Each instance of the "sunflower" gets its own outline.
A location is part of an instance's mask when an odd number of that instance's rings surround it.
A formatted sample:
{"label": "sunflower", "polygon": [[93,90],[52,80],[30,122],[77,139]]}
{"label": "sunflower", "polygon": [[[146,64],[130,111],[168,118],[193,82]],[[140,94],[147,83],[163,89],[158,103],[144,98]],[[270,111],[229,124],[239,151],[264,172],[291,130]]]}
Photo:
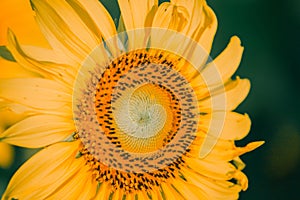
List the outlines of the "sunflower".
{"label": "sunflower", "polygon": [[52,49],[21,45],[12,30],[8,30],[7,46],[16,61],[25,69],[31,72],[35,76],[5,78],[0,80],[0,98],[10,110],[23,113],[26,117],[13,125],[0,134],[0,141],[23,147],[42,149],[21,166],[11,179],[2,199],[180,199],[237,199],[240,191],[247,189],[248,183],[246,175],[241,171],[245,165],[239,156],[260,146],[264,142],[253,142],[243,147],[237,147],[234,142],[243,138],[249,133],[251,123],[247,114],[240,114],[232,111],[246,98],[251,85],[247,79],[231,78],[240,63],[243,50],[238,37],[232,37],[226,49],[214,60],[210,59],[209,54],[217,26],[216,16],[204,0],[176,0],[158,5],[158,1],[150,0],[118,0],[121,14],[117,29],[108,12],[102,4],[95,0],[31,0],[31,4],[37,23]]}

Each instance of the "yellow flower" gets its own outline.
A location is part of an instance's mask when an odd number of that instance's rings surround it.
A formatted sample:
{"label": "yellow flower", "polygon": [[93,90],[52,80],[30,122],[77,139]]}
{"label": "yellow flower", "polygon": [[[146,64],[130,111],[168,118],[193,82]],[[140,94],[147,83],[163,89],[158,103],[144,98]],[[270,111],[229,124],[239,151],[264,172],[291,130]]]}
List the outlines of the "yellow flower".
{"label": "yellow flower", "polygon": [[27,161],[14,175],[10,181],[2,199],[151,199],[237,199],[240,191],[247,189],[248,183],[246,175],[241,171],[245,166],[239,156],[260,146],[264,142],[253,142],[244,147],[236,147],[234,141],[244,138],[249,132],[251,123],[248,115],[239,114],[233,111],[247,96],[250,86],[249,80],[238,78],[231,79],[241,60],[243,49],[238,38],[234,36],[224,51],[212,61],[208,56],[217,27],[217,21],[213,12],[204,0],[176,0],[160,4],[154,0],[118,0],[121,16],[117,30],[112,19],[102,4],[94,0],[32,0],[31,4],[40,28],[52,49],[21,45],[12,31],[8,31],[8,48],[21,66],[36,76],[0,79],[0,97],[9,109],[28,116],[0,134],[0,141],[24,147],[43,149]]}

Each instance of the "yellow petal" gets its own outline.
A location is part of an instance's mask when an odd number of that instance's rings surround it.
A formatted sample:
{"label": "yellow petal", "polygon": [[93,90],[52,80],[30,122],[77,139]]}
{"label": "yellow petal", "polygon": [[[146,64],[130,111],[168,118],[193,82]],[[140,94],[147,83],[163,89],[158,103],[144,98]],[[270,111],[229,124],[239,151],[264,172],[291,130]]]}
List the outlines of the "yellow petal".
{"label": "yellow petal", "polygon": [[2,133],[0,135],[0,140],[11,144],[28,148],[38,148],[46,146],[57,142],[62,141],[68,137],[74,132],[75,128],[72,119],[69,119],[61,117],[48,115],[38,115],[36,116],[29,117],[15,124]]}
{"label": "yellow petal", "polygon": [[[128,42],[129,50],[134,49],[141,48],[145,47],[145,39],[143,38],[147,37],[147,33],[144,30],[140,29],[145,27],[146,22],[149,23],[149,18],[150,20],[151,16],[148,17],[148,13],[152,14],[153,16],[153,11],[156,11],[153,8],[157,7],[159,1],[155,0],[149,0],[151,1],[143,0],[120,0],[118,1],[120,8],[123,22],[127,31]],[[129,31],[131,30],[135,30],[136,31]]]}
{"label": "yellow petal", "polygon": [[95,198],[93,199],[98,200],[109,199],[109,197],[112,191],[111,190],[110,191],[111,187],[110,183],[106,182],[105,182],[101,183],[101,184],[97,192],[97,194]]}
{"label": "yellow petal", "polygon": [[19,79],[6,79],[0,80],[0,97],[9,101],[22,104],[30,107],[49,110],[52,109],[58,109],[67,105],[71,106],[70,104],[72,99],[71,94],[68,94],[68,89],[67,89],[54,81],[40,78],[23,78]]}
{"label": "yellow petal", "polygon": [[202,144],[200,148],[200,158],[204,157],[212,150],[219,139],[228,140],[237,140],[241,139],[247,135],[250,130],[251,122],[248,115],[242,115],[237,113],[231,112],[213,112],[208,114],[200,116],[199,125],[200,130],[205,133],[205,137]]}
{"label": "yellow petal", "polygon": [[246,149],[248,151],[252,151],[259,147],[265,143],[264,141],[255,141],[257,142],[252,142],[248,144],[244,147],[242,147],[242,149]]}
{"label": "yellow petal", "polygon": [[[70,4],[81,18],[83,21],[85,17],[89,16],[92,21],[96,27],[92,28],[94,29],[98,29],[94,31],[101,33],[102,34],[97,36],[102,36],[106,40],[110,38],[114,35],[116,34],[116,29],[113,20],[110,15],[109,13],[101,3],[97,1],[89,0],[68,0],[67,2]],[[87,24],[92,22],[88,21],[90,22],[85,21],[86,23]],[[83,16],[84,12],[87,15]],[[91,28],[94,25],[90,25]]]}
{"label": "yellow petal", "polygon": [[197,41],[204,50],[204,51],[209,53],[210,52],[217,28],[217,20],[216,16],[214,12],[209,6],[205,5],[204,5],[203,9],[203,13],[202,18],[201,20],[203,24],[196,29],[192,37],[195,41]]}
{"label": "yellow petal", "polygon": [[[183,169],[182,172],[187,181],[188,182],[202,189],[209,197],[209,199],[219,199],[228,200],[232,199],[233,200],[238,199],[239,193],[241,191],[241,187],[230,182],[226,181],[219,181],[205,177],[206,173],[202,173],[204,176],[201,175],[197,173],[195,173],[188,169]],[[199,170],[200,174],[202,172]]]}
{"label": "yellow petal", "polygon": [[90,199],[96,194],[97,184],[97,183],[93,177],[89,167],[85,166],[81,169],[62,185],[59,189],[49,196],[48,195],[45,199],[53,200],[62,199],[72,199],[85,200]]}
{"label": "yellow petal", "polygon": [[216,160],[210,160],[205,158],[203,159],[186,157],[185,159],[189,167],[190,168],[192,169],[196,172],[210,178],[217,180],[229,180],[233,178],[233,174],[236,170],[236,168],[231,164],[229,162]]}
{"label": "yellow petal", "polygon": [[207,155],[205,158],[205,159],[218,161],[230,161],[239,156],[248,152],[252,151],[260,146],[265,142],[261,141],[258,141],[260,142],[252,142],[248,144],[244,147],[234,147],[230,149],[226,149],[216,148],[217,144],[215,146]]}
{"label": "yellow petal", "polygon": [[[59,64],[53,63],[49,61],[38,61],[32,58],[25,54],[18,42],[14,34],[9,30],[8,33],[8,43],[9,41],[8,47],[14,57],[20,65],[29,70],[36,73],[40,74],[40,75],[50,79],[55,79],[58,81],[64,81],[68,84],[72,84],[72,82],[76,73],[76,68],[63,64]],[[42,50],[40,53],[39,57],[41,58],[45,58],[47,57],[46,53],[48,53],[47,51]],[[34,48],[30,48],[30,50],[27,48],[31,54],[33,54],[36,56],[37,53]],[[53,59],[53,58],[56,54],[54,53],[49,55],[49,60]],[[54,58],[54,61],[57,61],[61,59],[55,58],[57,59]]]}
{"label": "yellow petal", "polygon": [[[86,45],[91,49],[94,49],[100,42],[100,38],[93,34],[92,32],[84,23],[68,3],[64,1],[54,0],[50,1],[42,0],[32,0],[33,8],[36,12],[39,17],[50,26],[58,28],[70,29],[70,35],[78,38]],[[58,23],[63,23],[66,27],[61,27],[62,24]],[[53,21],[49,20],[49,17],[53,18]],[[63,32],[67,34],[67,31]],[[54,31],[56,30],[51,30]],[[77,41],[72,41],[75,42]]]}
{"label": "yellow petal", "polygon": [[[160,28],[166,28],[177,31],[191,38],[195,41],[201,46],[202,52],[205,52],[205,58],[198,61],[199,65],[195,65],[193,66],[200,67],[205,64],[209,54],[216,31],[217,27],[217,20],[215,15],[211,8],[203,1],[174,0],[170,3],[166,2],[161,4],[158,9],[154,17],[152,26]],[[155,35],[159,41],[164,42],[164,40],[160,39],[164,37],[162,33],[159,35]],[[193,55],[197,57],[197,54]]]}
{"label": "yellow petal", "polygon": [[160,192],[158,188],[153,188],[150,192],[149,190],[150,197],[151,195],[152,200],[162,200],[163,199]]}
{"label": "yellow petal", "polygon": [[227,140],[239,140],[243,138],[247,135],[250,130],[251,123],[250,119],[247,114],[245,115],[240,114],[233,112],[214,112],[206,115],[200,116],[200,128],[205,131],[210,135],[215,137]]}
{"label": "yellow petal", "polygon": [[53,62],[59,64],[64,64],[72,66],[74,66],[75,69],[78,64],[79,63],[73,62],[75,61],[71,59],[63,54],[62,54],[57,51],[47,48],[38,47],[38,46],[21,45],[19,51],[19,52],[23,51],[23,54],[26,55],[31,58],[38,61],[42,61]]}
{"label": "yellow petal", "polygon": [[28,105],[24,105],[7,100],[4,100],[0,98],[0,112],[8,112],[9,114],[5,117],[10,123],[10,125],[13,124],[18,121],[25,118],[27,116],[29,116],[43,114],[55,115],[67,118],[72,118],[72,107],[69,105],[65,105],[59,109],[53,109],[55,110],[48,109],[44,109],[29,107]]}
{"label": "yellow petal", "polygon": [[238,170],[243,170],[245,168],[246,164],[238,157],[237,157],[233,159],[232,162]]}
{"label": "yellow petal", "polygon": [[[152,28],[150,34],[150,44],[151,48],[156,49],[160,49],[164,51],[167,50],[172,53],[179,55],[183,58],[179,64],[179,68],[187,77],[190,82],[195,75],[200,73],[201,68],[203,68],[203,64],[208,56],[207,52],[195,41],[183,34],[179,32],[173,31],[168,29]],[[184,67],[188,64],[194,67]]]}
{"label": "yellow petal", "polygon": [[69,5],[70,5],[79,16],[84,23],[89,27],[91,31],[100,38],[104,37],[103,38],[103,40],[106,40],[106,43],[109,48],[110,52],[114,55],[115,55],[119,52],[117,47],[116,49],[116,41],[112,41],[108,39],[112,38],[112,37],[117,34],[116,28],[114,22],[109,13],[101,3],[100,1],[88,0],[68,0]]}
{"label": "yellow petal", "polygon": [[14,155],[14,151],[13,147],[6,143],[0,142],[0,168],[9,168],[13,162]]}
{"label": "yellow petal", "polygon": [[181,200],[186,199],[182,196],[180,195],[182,194],[180,194],[171,186],[169,182],[167,183],[162,183],[161,186],[161,190],[162,188],[163,195],[165,198],[166,199],[176,199]]}
{"label": "yellow petal", "polygon": [[203,14],[203,5],[205,5],[203,0],[171,0],[171,4],[172,3],[177,6],[181,6],[185,8],[189,14],[187,20],[187,24],[184,33],[191,38],[196,29],[200,26],[202,26],[203,21],[204,21],[202,17],[201,17]]}
{"label": "yellow petal", "polygon": [[[52,1],[47,2],[38,0],[39,1],[32,1],[32,2],[33,9],[36,13],[36,19],[42,31],[49,42],[54,49],[58,48],[64,51],[66,50],[66,54],[74,59],[78,58],[77,59],[78,62],[82,61],[98,44],[97,39],[88,31],[83,23],[80,23],[81,21],[65,19],[69,16],[75,17],[75,14],[71,7],[61,1],[56,7]],[[60,7],[67,9],[60,10]],[[66,15],[61,14],[65,11]],[[76,27],[71,27],[72,24]],[[78,16],[75,18],[79,18]]]}
{"label": "yellow petal", "polygon": [[[81,62],[84,60],[84,56],[80,55],[80,53],[78,53],[73,49],[68,46],[64,43],[53,33],[52,32],[50,28],[38,18],[36,18],[36,19],[39,24],[40,28],[51,47],[56,53],[56,54],[60,55],[68,60],[69,63],[76,63],[75,67],[76,66],[80,66]],[[82,54],[85,55],[86,53]]]}
{"label": "yellow petal", "polygon": [[78,173],[85,163],[83,157],[79,159],[75,159],[76,154],[78,150],[80,142],[76,141],[77,142],[68,142],[55,144],[48,147],[42,150],[36,154],[21,166],[11,179],[5,192],[3,195],[3,199],[13,199],[11,198],[28,200],[31,199],[46,199],[46,197],[56,191],[63,184],[76,174]]}
{"label": "yellow petal", "polygon": [[190,17],[188,11],[185,7],[181,6],[177,6],[173,4],[168,2],[164,2],[159,6],[157,11],[154,17],[152,26],[158,28],[169,29],[180,32],[186,32],[184,31],[187,27],[189,18]]}
{"label": "yellow petal", "polygon": [[149,199],[149,196],[148,196],[146,191],[139,191],[137,194],[137,199],[141,200],[148,199]]}
{"label": "yellow petal", "polygon": [[123,199],[123,195],[124,193],[122,189],[118,189],[114,191],[112,197],[111,195],[110,199],[115,200],[122,200]]}
{"label": "yellow petal", "polygon": [[237,185],[238,184],[241,186],[243,191],[247,190],[248,186],[248,179],[246,175],[242,172],[241,171],[237,171],[234,175],[234,179],[238,180],[237,181]]}
{"label": "yellow petal", "polygon": [[135,200],[135,194],[133,193],[128,193],[130,194],[126,194],[126,200]]}
{"label": "yellow petal", "polygon": [[1,118],[0,125],[0,136],[4,130],[8,127],[17,122],[23,119],[24,119],[25,115],[22,113],[17,113],[7,108],[7,104],[4,102],[0,101],[0,120]]}
{"label": "yellow petal", "polygon": [[226,83],[225,88],[220,88],[210,91],[211,92],[210,97],[203,100],[200,100],[199,105],[200,111],[206,113],[208,113],[214,111],[225,111],[223,110],[229,111],[233,110],[245,99],[249,92],[250,88],[250,81],[247,79],[240,79],[238,76],[237,79],[233,81],[230,81],[227,85]]}
{"label": "yellow petal", "polygon": [[12,29],[16,34],[22,44],[38,45],[39,46],[48,47],[49,45],[43,36],[34,18],[34,14],[31,8],[29,1],[17,0],[12,0],[8,1],[2,1],[0,11],[0,45],[7,45],[7,39],[6,37],[8,28]]}
{"label": "yellow petal", "polygon": [[140,28],[144,28],[147,15],[150,12],[153,7],[158,5],[158,1],[156,0],[118,0],[122,16],[127,31],[128,30]]}
{"label": "yellow petal", "polygon": [[1,56],[0,59],[0,71],[1,71],[0,75],[0,79],[3,78],[18,78],[31,77],[38,76],[38,75],[34,73],[27,70],[18,64],[19,63],[9,61],[4,59]]}
{"label": "yellow petal", "polygon": [[206,191],[202,190],[202,188],[200,188],[192,184],[186,182],[181,179],[177,179],[173,181],[172,184],[176,189],[184,198],[185,199],[202,200],[208,200],[210,199],[208,195],[207,196]]}
{"label": "yellow petal", "polygon": [[242,57],[243,49],[245,49],[241,46],[240,42],[241,43],[238,37],[234,36],[235,37],[232,37],[228,45],[224,51],[212,62],[207,65],[205,69],[201,72],[202,76],[205,77],[205,78],[207,85],[214,85],[227,82],[237,69],[240,63]]}
{"label": "yellow petal", "polygon": [[157,11],[158,7],[157,3],[155,3],[152,7],[152,8],[148,13],[145,20],[145,28],[149,28],[153,26],[152,25],[155,15]]}

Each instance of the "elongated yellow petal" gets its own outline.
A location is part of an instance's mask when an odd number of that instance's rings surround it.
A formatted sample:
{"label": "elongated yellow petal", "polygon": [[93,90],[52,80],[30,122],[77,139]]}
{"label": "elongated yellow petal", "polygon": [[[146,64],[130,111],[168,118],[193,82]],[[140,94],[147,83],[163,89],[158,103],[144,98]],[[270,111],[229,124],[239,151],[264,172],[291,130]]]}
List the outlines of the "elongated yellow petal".
{"label": "elongated yellow petal", "polygon": [[[188,182],[202,189],[211,197],[209,198],[218,199],[228,200],[232,199],[233,200],[238,199],[238,195],[242,188],[238,185],[234,185],[236,184],[226,181],[222,181],[211,179],[208,178],[192,171],[188,169],[183,169],[182,172],[187,181]],[[200,169],[199,172],[201,173]],[[202,174],[206,175],[205,173]]]}
{"label": "elongated yellow petal", "polygon": [[135,194],[131,193],[127,194],[126,195],[126,200],[135,200]]}
{"label": "elongated yellow petal", "polygon": [[180,6],[176,6],[173,4],[168,2],[164,2],[159,6],[155,16],[154,17],[152,26],[155,27],[166,29],[166,28],[169,29],[180,32],[184,33],[187,31],[185,31],[188,25],[189,15],[188,10],[184,7]]}
{"label": "elongated yellow petal", "polygon": [[28,200],[31,199],[46,199],[47,196],[54,192],[65,182],[78,173],[80,169],[84,166],[83,158],[75,159],[75,157],[79,147],[79,142],[77,141],[75,142],[68,142],[55,144],[48,147],[42,150],[36,154],[25,163],[20,168],[14,175],[11,180],[2,198],[5,199],[13,199],[11,198]]}
{"label": "elongated yellow petal", "polygon": [[162,183],[161,186],[162,191],[164,196],[165,196],[165,199],[175,199],[182,200],[185,198],[179,194],[170,184],[171,183]]}
{"label": "elongated yellow petal", "polygon": [[15,145],[30,148],[38,148],[46,146],[63,140],[70,136],[74,132],[75,128],[72,119],[68,119],[56,116],[46,115],[38,115],[36,116],[29,117],[17,123],[2,133],[0,135],[0,141],[2,141]]}
{"label": "elongated yellow petal", "polygon": [[[97,45],[99,43],[91,34],[86,32],[87,31],[85,25],[81,24],[77,20],[66,20],[68,15],[70,16],[74,16],[74,12],[70,6],[66,5],[66,3],[61,3],[58,5],[69,7],[65,10],[67,15],[62,15],[63,10],[57,10],[61,7],[53,5],[53,3],[44,0],[40,1],[36,1],[32,1],[32,6],[36,13],[36,19],[41,29],[50,43],[54,49],[58,48],[66,51],[68,56],[76,57],[78,62],[82,61]],[[78,23],[74,24],[75,27],[71,27],[71,21],[77,21]]]}
{"label": "elongated yellow petal", "polygon": [[[207,61],[208,53],[195,41],[183,34],[182,33],[167,29],[156,28],[152,28],[150,33],[150,37],[151,47],[155,49],[155,48],[163,50],[167,50],[175,54],[179,55],[187,61],[194,67],[184,67],[188,64],[184,64],[184,59],[179,63],[177,67],[181,70],[181,73],[185,74],[188,78],[190,80],[197,74],[199,73],[201,68],[203,68],[203,63]],[[183,66],[180,67],[181,63]]]}
{"label": "elongated yellow petal", "polygon": [[217,24],[218,24],[216,16],[212,9],[209,6],[205,5],[204,5],[203,9],[203,13],[201,21],[202,21],[201,26],[198,26],[193,35],[192,38],[197,41],[204,50],[204,51],[209,53],[211,50],[212,45],[216,32],[217,28]]}
{"label": "elongated yellow petal", "polygon": [[20,45],[20,51],[22,50],[24,55],[26,55],[31,58],[38,61],[44,61],[51,62],[59,64],[64,64],[77,68],[78,63],[74,62],[75,61],[71,59],[63,54],[59,53],[56,51],[48,48],[44,48],[36,46],[26,45]]}
{"label": "elongated yellow petal", "polygon": [[[47,23],[47,22],[59,27],[60,27],[59,21],[62,23],[66,25],[65,29],[70,27],[70,31],[75,35],[85,44],[91,49],[94,49],[100,42],[100,38],[93,34],[91,30],[87,27],[77,14],[68,3],[64,1],[54,0],[50,1],[44,0],[32,0],[33,6],[37,13],[41,18],[43,20]],[[57,20],[59,20],[53,22],[47,18],[51,17]],[[47,16],[43,14],[46,12]],[[50,25],[49,23],[48,26]]]}
{"label": "elongated yellow petal", "polygon": [[203,18],[201,17],[203,14],[203,5],[205,5],[203,0],[171,0],[171,4],[172,3],[177,6],[181,6],[185,8],[189,14],[187,20],[187,24],[184,32],[187,36],[192,37],[195,31],[198,27],[203,25]]}
{"label": "elongated yellow petal", "polygon": [[210,160],[205,158],[203,159],[186,157],[186,161],[188,165],[188,166],[196,172],[210,178],[217,180],[229,180],[233,178],[233,174],[236,170],[234,166],[228,162],[224,161]]}
{"label": "elongated yellow petal", "polygon": [[4,59],[0,57],[0,72],[1,70],[0,76],[1,80],[3,78],[18,78],[31,77],[38,76],[38,75],[34,73],[27,70],[18,64],[19,63],[9,61]]}
{"label": "elongated yellow petal", "polygon": [[243,170],[245,168],[246,164],[238,157],[237,157],[233,159],[232,162],[234,164],[238,170]]}
{"label": "elongated yellow petal", "polygon": [[69,105],[65,105],[59,109],[53,109],[55,110],[47,109],[42,109],[35,107],[31,107],[27,105],[17,103],[14,101],[0,99],[0,112],[6,112],[10,113],[6,116],[8,121],[10,125],[13,124],[18,121],[25,118],[27,116],[29,116],[43,114],[55,115],[60,116],[66,118],[72,118],[72,107]]}
{"label": "elongated yellow petal", "polygon": [[89,28],[96,35],[100,38],[103,38],[103,40],[106,40],[106,44],[109,48],[110,52],[114,55],[118,54],[119,50],[116,45],[116,41],[112,41],[108,39],[110,39],[116,34],[117,34],[116,28],[113,20],[108,12],[105,8],[101,3],[100,1],[88,0],[67,0],[70,6],[71,6],[81,19]]}
{"label": "elongated yellow petal", "polygon": [[16,34],[20,40],[21,44],[26,44],[37,45],[45,47],[49,46],[48,42],[46,41],[38,27],[37,23],[34,19],[34,14],[30,6],[30,2],[22,0],[12,0],[8,1],[2,1],[0,11],[0,45],[7,45],[7,29],[9,28],[13,30]]}
{"label": "elongated yellow petal", "polygon": [[71,101],[72,99],[67,89],[58,83],[54,81],[40,78],[32,78],[28,79],[24,78],[18,79],[6,79],[0,80],[0,97],[7,100],[18,103],[23,104],[30,107],[42,109],[58,109],[66,105],[71,106]]}
{"label": "elongated yellow petal", "polygon": [[129,30],[139,28],[144,28],[147,16],[153,6],[157,6],[159,1],[155,0],[118,0],[119,5],[121,10],[122,18],[123,18],[126,29],[127,30]]}
{"label": "elongated yellow petal", "polygon": [[96,200],[109,199],[109,197],[112,191],[110,190],[111,188],[110,183],[106,182],[105,182],[101,183],[101,184],[97,192],[97,194],[95,198],[94,199]]}
{"label": "elongated yellow petal", "polygon": [[134,49],[141,48],[145,47],[145,43],[144,45],[145,39],[143,38],[147,37],[147,33],[143,31],[129,31],[136,29],[143,28],[146,26],[146,22],[149,26],[152,17],[147,15],[149,14],[153,16],[153,12],[157,10],[156,9],[158,2],[157,0],[149,0],[151,1],[145,0],[120,0],[118,1],[120,8],[123,22],[127,31],[128,37],[129,49]]}
{"label": "elongated yellow petal", "polygon": [[77,53],[75,50],[61,42],[60,38],[56,38],[58,37],[54,34],[56,33],[52,33],[51,29],[46,26],[40,18],[36,18],[36,21],[39,23],[40,29],[49,43],[51,47],[56,53],[56,54],[60,54],[60,55],[65,57],[70,63],[76,63],[75,66],[79,67],[81,63],[84,58],[85,57],[79,54],[81,53]]}
{"label": "elongated yellow petal", "polygon": [[[206,59],[203,60],[200,65],[196,65],[199,67],[205,63],[209,53],[212,45],[213,39],[215,35],[217,27],[217,20],[215,15],[213,11],[207,5],[205,1],[175,0],[170,3],[166,2],[160,5],[154,17],[152,27],[167,28],[173,30],[178,31],[191,38],[195,40],[202,48],[204,53],[206,51]],[[162,37],[158,35],[158,38]],[[194,55],[197,56],[197,54]]]}
{"label": "elongated yellow petal", "polygon": [[183,180],[179,178],[172,182],[172,184],[183,197],[185,197],[185,199],[205,200],[209,200],[210,198],[207,194],[203,189],[196,186],[192,184],[188,183]]}
{"label": "elongated yellow petal", "polygon": [[9,126],[10,126],[15,123],[23,119],[24,119],[25,115],[21,113],[17,113],[9,109],[8,110],[7,103],[5,102],[0,101],[0,134]]}
{"label": "elongated yellow petal", "polygon": [[205,159],[209,160],[222,161],[230,161],[239,156],[248,152],[252,151],[260,146],[264,143],[263,141],[259,141],[257,142],[252,142],[248,144],[244,147],[234,147],[230,149],[223,149],[218,148],[218,143],[215,145],[213,149],[209,152],[205,158]]}
{"label": "elongated yellow petal", "polygon": [[123,198],[123,194],[124,194],[122,190],[118,189],[119,190],[114,191],[112,196],[110,198],[113,200],[122,200]]}
{"label": "elongated yellow petal", "polygon": [[233,112],[215,112],[202,116],[200,116],[200,128],[205,131],[209,131],[206,133],[216,137],[227,140],[239,140],[243,138],[247,135],[250,130],[251,123],[250,119],[248,115],[244,115]]}
{"label": "elongated yellow petal", "polygon": [[[76,68],[72,66],[72,67],[65,64],[53,63],[49,61],[39,61],[29,57],[22,49],[17,40],[14,34],[9,30],[8,33],[8,43],[9,41],[8,47],[19,64],[30,71],[37,73],[41,76],[51,79],[55,79],[59,81],[63,81],[68,84],[72,84],[73,81],[76,74]],[[36,56],[36,52],[35,51],[32,47],[28,50],[33,52],[29,52],[35,56]],[[55,57],[56,53],[55,52],[52,54],[52,58]],[[61,60],[58,58],[54,58],[55,61]],[[44,50],[40,52],[42,53],[46,53]],[[51,60],[51,55],[50,53],[49,60]],[[43,55],[38,56],[42,59]]]}
{"label": "elongated yellow petal", "polygon": [[225,92],[224,94],[224,89],[222,87],[219,91],[218,89],[211,91],[212,93],[210,97],[200,101],[199,103],[200,111],[208,113],[214,111],[220,111],[225,110],[229,111],[233,110],[245,99],[249,92],[250,88],[250,81],[247,79],[241,79],[237,77],[237,79],[233,81],[231,81],[227,84],[225,86]]}
{"label": "elongated yellow petal", "polygon": [[91,199],[96,193],[97,186],[97,182],[93,179],[92,174],[89,167],[88,166],[84,166],[75,174],[69,179],[60,187],[49,196],[45,198],[50,200],[65,199],[73,199],[84,200]]}
{"label": "elongated yellow petal", "polygon": [[67,1],[74,9],[81,18],[83,20],[88,16],[90,17],[91,21],[85,21],[88,25],[93,22],[95,24],[89,26],[92,30],[93,28],[95,32],[99,34],[98,37],[102,37],[106,40],[110,38],[117,33],[116,30],[116,26],[115,28],[114,22],[110,15],[103,5],[99,2],[91,0],[67,0]]}
{"label": "elongated yellow petal", "polygon": [[212,62],[207,65],[205,69],[201,72],[202,76],[205,77],[205,78],[207,85],[214,85],[222,83],[222,80],[224,84],[232,76],[237,69],[240,63],[243,51],[244,48],[242,47],[240,43],[241,43],[238,37],[234,36],[235,37],[232,37],[228,45],[224,51]]}
{"label": "elongated yellow petal", "polygon": [[148,194],[147,196],[147,192],[143,191],[139,191],[137,194],[137,198],[140,200],[149,199]]}
{"label": "elongated yellow petal", "polygon": [[241,186],[243,191],[247,190],[248,186],[248,179],[246,175],[242,172],[241,171],[237,171],[234,175],[234,179],[238,180],[237,181],[237,185],[238,184]]}
{"label": "elongated yellow petal", "polygon": [[154,188],[151,192],[150,190],[149,192],[151,196],[152,200],[162,200],[163,199],[160,192],[158,188]]}

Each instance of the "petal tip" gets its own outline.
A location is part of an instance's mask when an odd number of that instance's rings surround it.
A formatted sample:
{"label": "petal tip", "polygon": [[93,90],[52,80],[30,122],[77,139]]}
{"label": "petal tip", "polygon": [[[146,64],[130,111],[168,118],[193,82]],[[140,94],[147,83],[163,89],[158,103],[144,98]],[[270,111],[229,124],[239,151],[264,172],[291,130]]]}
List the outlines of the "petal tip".
{"label": "petal tip", "polygon": [[232,36],[230,40],[230,43],[233,43],[237,45],[238,46],[242,47],[243,49],[242,43],[239,37],[237,36]]}

